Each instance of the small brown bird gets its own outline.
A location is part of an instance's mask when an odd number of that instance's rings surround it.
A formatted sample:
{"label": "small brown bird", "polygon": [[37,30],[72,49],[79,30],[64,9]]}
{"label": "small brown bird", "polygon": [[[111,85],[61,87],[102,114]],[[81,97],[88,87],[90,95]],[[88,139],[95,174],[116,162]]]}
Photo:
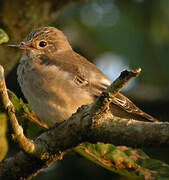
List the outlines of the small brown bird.
{"label": "small brown bird", "polygon": [[[39,118],[50,127],[57,123],[67,119],[82,105],[94,102],[101,92],[111,84],[111,82],[96,66],[88,61],[83,57],[73,51],[67,39],[61,31],[53,27],[43,27],[38,29],[37,29],[28,34],[24,40],[18,44],[9,45],[9,46],[20,48],[23,52],[17,71],[18,81],[25,96],[31,106]],[[137,107],[127,98],[119,92],[114,99],[111,105],[111,109],[114,116],[125,118],[138,119],[144,121],[156,121],[156,119],[142,111]]]}

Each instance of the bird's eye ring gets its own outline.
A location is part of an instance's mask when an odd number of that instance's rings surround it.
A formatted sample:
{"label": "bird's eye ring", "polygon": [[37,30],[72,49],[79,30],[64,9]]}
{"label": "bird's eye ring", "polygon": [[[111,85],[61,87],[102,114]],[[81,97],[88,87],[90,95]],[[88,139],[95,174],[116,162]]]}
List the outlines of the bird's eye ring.
{"label": "bird's eye ring", "polygon": [[40,41],[39,44],[40,47],[45,47],[47,44],[47,42],[45,41]]}

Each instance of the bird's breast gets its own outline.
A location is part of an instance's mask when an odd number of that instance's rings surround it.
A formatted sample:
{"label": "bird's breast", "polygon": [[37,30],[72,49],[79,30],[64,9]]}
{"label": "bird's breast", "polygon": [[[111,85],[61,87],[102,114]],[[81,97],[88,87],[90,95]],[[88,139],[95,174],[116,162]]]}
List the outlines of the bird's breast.
{"label": "bird's breast", "polygon": [[93,102],[93,99],[87,91],[79,87],[74,83],[73,78],[68,72],[63,71],[56,66],[45,66],[47,65],[40,66],[39,64],[28,61],[22,61],[18,67],[17,73],[18,77],[18,81],[20,85],[24,95],[30,105],[40,119],[48,125],[51,126],[55,124],[56,122],[60,122],[67,119],[76,111],[78,107],[84,104],[88,104]]}

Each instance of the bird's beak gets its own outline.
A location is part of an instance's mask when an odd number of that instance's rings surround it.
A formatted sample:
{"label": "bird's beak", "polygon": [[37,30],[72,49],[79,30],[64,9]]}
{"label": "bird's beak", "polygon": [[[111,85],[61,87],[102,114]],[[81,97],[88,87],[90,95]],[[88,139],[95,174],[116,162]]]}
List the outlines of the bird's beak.
{"label": "bird's beak", "polygon": [[17,48],[18,48],[22,50],[25,50],[29,48],[25,43],[26,42],[22,42],[20,43],[10,44],[6,44],[6,46],[14,48],[12,47]]}

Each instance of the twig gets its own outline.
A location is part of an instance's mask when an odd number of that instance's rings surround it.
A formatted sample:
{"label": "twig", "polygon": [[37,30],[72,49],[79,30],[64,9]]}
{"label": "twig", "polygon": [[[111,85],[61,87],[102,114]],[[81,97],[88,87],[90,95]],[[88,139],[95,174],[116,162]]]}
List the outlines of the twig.
{"label": "twig", "polygon": [[27,153],[32,153],[34,150],[34,144],[24,136],[23,129],[19,124],[15,115],[15,111],[14,107],[9,98],[7,91],[4,75],[4,70],[2,66],[0,64],[0,94],[4,108],[7,112],[12,128],[14,133],[13,136],[16,140],[21,148],[22,149]]}
{"label": "twig", "polygon": [[138,76],[141,71],[141,68],[139,68],[134,71],[124,70],[126,71],[121,72],[120,76],[104,91],[102,93],[97,99],[94,103],[91,108],[90,115],[91,116],[93,120],[92,121],[92,125],[93,127],[97,126],[98,119],[101,115],[102,117],[104,113],[107,113],[107,111],[109,108],[110,104],[115,96],[119,93],[119,92],[131,79],[132,78]]}
{"label": "twig", "polygon": [[111,98],[113,95],[113,97],[127,84],[131,79],[131,78],[135,77],[139,75],[141,71],[141,68],[139,68],[134,71],[124,70],[126,71],[121,72],[120,76],[107,88],[106,92],[110,92],[111,94]]}

